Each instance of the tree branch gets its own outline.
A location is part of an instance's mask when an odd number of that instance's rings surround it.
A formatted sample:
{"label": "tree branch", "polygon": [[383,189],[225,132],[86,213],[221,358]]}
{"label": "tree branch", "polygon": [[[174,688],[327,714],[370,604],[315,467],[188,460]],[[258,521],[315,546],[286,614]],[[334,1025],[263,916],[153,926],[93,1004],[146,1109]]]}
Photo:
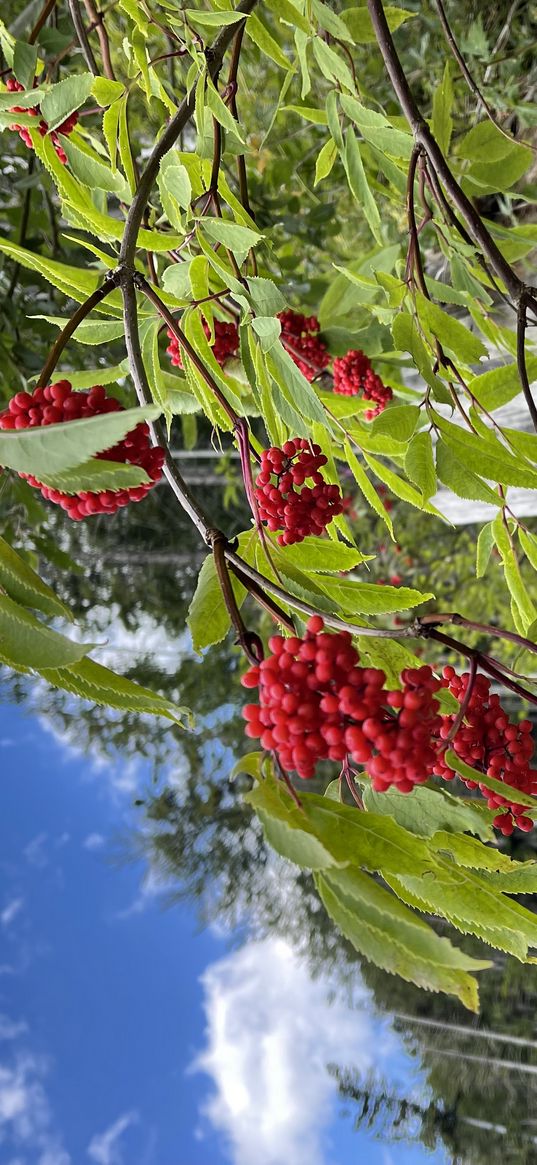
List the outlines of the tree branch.
{"label": "tree branch", "polygon": [[68,4],[71,17],[78,41],[87,66],[94,76],[99,76],[99,69],[91,47],[87,35],[80,11],[79,0],[68,0]]}

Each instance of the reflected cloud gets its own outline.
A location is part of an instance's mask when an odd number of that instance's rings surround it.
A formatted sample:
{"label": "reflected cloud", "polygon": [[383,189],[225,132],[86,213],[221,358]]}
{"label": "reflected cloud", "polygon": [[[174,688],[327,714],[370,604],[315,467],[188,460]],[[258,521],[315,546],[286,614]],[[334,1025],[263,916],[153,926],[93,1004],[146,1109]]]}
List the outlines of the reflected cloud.
{"label": "reflected cloud", "polygon": [[[61,1139],[54,1130],[51,1110],[44,1084],[48,1068],[47,1062],[42,1058],[26,1052],[20,1052],[10,1060],[0,1061],[0,1142],[6,1150],[14,1155],[3,1160],[27,1162],[27,1152],[31,1152],[36,1165],[71,1165],[71,1157],[62,1146]],[[17,1156],[22,1151],[23,1157]]]}
{"label": "reflected cloud", "polygon": [[15,897],[8,902],[8,903],[0,913],[0,921],[3,927],[7,928],[10,926],[22,909],[24,905],[24,899],[21,897]]}
{"label": "reflected cloud", "polygon": [[84,848],[90,851],[95,851],[105,846],[105,840],[104,836],[96,832],[87,835],[82,844]]}
{"label": "reflected cloud", "polygon": [[137,1112],[133,1110],[122,1115],[104,1132],[93,1137],[87,1149],[88,1156],[99,1165],[122,1165],[123,1157],[119,1141],[124,1132],[139,1119]]}
{"label": "reflected cloud", "polygon": [[192,1071],[202,1071],[211,1077],[216,1088],[201,1112],[227,1140],[234,1165],[324,1165],[326,1159],[326,1135],[337,1102],[337,1088],[326,1068],[331,1061],[350,1062],[363,1072],[389,1054],[390,1044],[382,1033],[380,1043],[367,1007],[368,995],[363,988],[361,1011],[350,1007],[334,992],[330,1000],[330,983],[320,978],[313,981],[306,965],[284,940],[272,937],[251,944],[210,966],[202,977],[205,1000],[207,1046],[192,1066]]}
{"label": "reflected cloud", "polygon": [[22,851],[28,863],[38,868],[44,868],[48,862],[48,856],[45,851],[46,844],[48,835],[44,831],[30,841]]}
{"label": "reflected cloud", "polygon": [[27,1031],[27,1024],[23,1021],[13,1021],[6,1015],[0,1014],[0,1042],[16,1039]]}

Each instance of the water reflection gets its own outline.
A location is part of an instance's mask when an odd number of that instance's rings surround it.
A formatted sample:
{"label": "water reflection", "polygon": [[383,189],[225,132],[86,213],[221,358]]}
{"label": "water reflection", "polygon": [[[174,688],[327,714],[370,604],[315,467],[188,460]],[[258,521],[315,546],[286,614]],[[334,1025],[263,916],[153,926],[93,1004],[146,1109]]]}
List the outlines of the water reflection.
{"label": "water reflection", "polygon": [[[104,776],[118,795],[137,803],[122,831],[121,855],[143,860],[146,873],[142,889],[113,915],[126,925],[136,925],[162,895],[181,904],[190,903],[214,936],[231,935],[236,949],[206,963],[201,981],[206,1028],[188,1062],[209,1095],[202,1105],[201,1136],[213,1127],[236,1165],[326,1165],[345,1129],[345,1145],[337,1160],[388,1160],[371,1142],[396,1143],[389,1160],[402,1161],[400,1142],[436,1151],[439,1159],[473,1165],[536,1165],[537,1155],[532,1113],[537,1097],[537,969],[497,956],[493,971],[481,976],[482,1012],[474,1021],[454,1001],[419,990],[362,962],[335,931],[320,905],[309,877],[278,861],[265,847],[259,826],[242,804],[240,780],[230,785],[227,777],[243,746],[238,654],[226,643],[215,646],[206,664],[195,660],[182,629],[196,573],[191,566],[192,534],[178,530],[176,511],[154,521],[140,508],[140,514],[116,516],[122,552],[110,557],[114,538],[101,522],[89,531],[73,531],[70,553],[91,565],[84,574],[65,576],[64,593],[99,638],[109,640],[101,657],[129,675],[194,708],[199,724],[191,736],[159,722],[73,703],[66,695],[21,679],[4,679],[8,697],[37,712],[55,740],[102,764]],[[15,1059],[0,1071],[0,1140],[6,1092],[15,1080],[38,1097],[44,1085],[35,1065]],[[108,1145],[133,1132],[128,1108],[93,1141],[93,1159],[107,1161]],[[441,556],[435,527],[435,556],[457,575],[470,564],[458,532]],[[86,829],[85,852],[102,855],[102,833]],[[474,954],[477,945],[456,936],[455,942]],[[417,586],[427,564],[416,562]],[[341,1101],[346,1114],[333,1125]],[[69,1153],[53,1165],[71,1165]],[[173,911],[162,925],[174,929]],[[16,894],[2,908],[13,912]],[[351,1146],[354,1124],[359,1155]],[[149,1165],[169,1165],[156,1155]],[[419,1161],[421,1151],[415,1148],[409,1160]]]}

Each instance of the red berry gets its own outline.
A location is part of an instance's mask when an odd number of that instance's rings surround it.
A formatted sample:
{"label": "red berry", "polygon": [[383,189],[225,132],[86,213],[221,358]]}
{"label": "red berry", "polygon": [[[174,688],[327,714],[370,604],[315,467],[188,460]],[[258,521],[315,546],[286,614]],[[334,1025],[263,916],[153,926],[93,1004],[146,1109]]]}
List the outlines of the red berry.
{"label": "red berry", "polygon": [[[255,494],[261,520],[266,522],[270,530],[281,531],[277,540],[281,545],[298,543],[309,535],[320,535],[333,518],[342,512],[342,495],[338,486],[325,482],[319,471],[327,462],[319,447],[302,438],[293,438],[285,443],[282,449],[272,448],[263,452],[261,458],[261,469],[256,480]],[[313,486],[303,484],[308,479],[315,481]]]}
{"label": "red berry", "polygon": [[307,317],[290,309],[277,314],[281,325],[281,341],[293,360],[307,380],[311,382],[330,363],[330,356],[327,347],[319,338],[319,321],[315,316]]}
{"label": "red berry", "polygon": [[[142,422],[114,447],[96,455],[100,459],[141,466],[147,472],[150,482],[141,486],[113,491],[83,491],[78,494],[68,494],[44,485],[35,476],[21,473],[32,486],[39,489],[45,498],[61,506],[75,521],[95,513],[111,513],[133,501],[140,501],[161,477],[164,458],[164,451],[150,444],[148,426]],[[124,411],[116,398],[107,398],[103,386],[95,386],[88,392],[73,392],[69,381],[60,381],[43,389],[36,389],[32,394],[19,393],[11,400],[7,409],[0,414],[0,429],[24,428],[53,424],[67,423],[76,418],[87,418],[112,411]]]}
{"label": "red berry", "polygon": [[370,420],[383,411],[387,404],[393,397],[393,391],[389,386],[385,386],[379,376],[373,371],[369,358],[360,350],[351,350],[344,356],[335,358],[333,364],[333,389],[335,393],[345,395],[356,395],[361,394],[363,399],[374,401],[375,407],[364,413],[365,419]]}
{"label": "red berry", "polygon": [[[239,347],[239,336],[236,324],[224,322],[214,319],[214,334],[213,353],[218,363],[223,366],[228,359],[237,355]],[[170,358],[172,364],[177,367],[183,367],[179,342],[172,331],[168,328],[167,333],[170,343],[166,351]],[[209,340],[211,334],[209,324],[203,319],[203,326],[205,334]]]}

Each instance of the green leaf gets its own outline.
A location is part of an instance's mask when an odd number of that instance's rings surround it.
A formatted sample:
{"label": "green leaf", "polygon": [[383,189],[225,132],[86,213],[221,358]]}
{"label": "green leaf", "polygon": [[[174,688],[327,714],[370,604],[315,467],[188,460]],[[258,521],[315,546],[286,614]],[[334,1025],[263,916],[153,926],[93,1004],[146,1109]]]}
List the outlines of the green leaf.
{"label": "green leaf", "polygon": [[345,135],[345,147],[342,157],[350,189],[359,206],[363,208],[364,214],[374,237],[378,243],[382,242],[380,214],[376,203],[371,193],[365,172],[358,142],[353,131],[349,128]]}
{"label": "green leaf", "polygon": [[364,451],[364,457],[367,463],[379,479],[386,484],[393,494],[417,508],[426,512],[441,516],[431,503],[423,502],[421,495],[409,484],[368,453]]}
{"label": "green leaf", "polygon": [[[507,403],[520,393],[521,387],[516,363],[512,362],[472,378],[469,382],[470,390],[485,410],[492,411]],[[531,382],[537,378],[537,357],[528,353],[526,360],[528,375]]]}
{"label": "green leaf", "polygon": [[[102,125],[103,133],[108,150],[112,169],[115,172],[117,168],[117,152],[119,128],[122,104],[121,101],[116,101],[106,109],[103,114]],[[129,183],[129,187],[132,192],[132,187]]]}
{"label": "green leaf", "polygon": [[92,90],[92,95],[101,107],[109,106],[124,95],[125,87],[122,82],[120,82],[101,77],[95,77],[93,81]]}
{"label": "green leaf", "polygon": [[357,550],[339,541],[333,542],[325,538],[311,537],[306,537],[301,544],[287,546],[280,549],[281,556],[284,561],[294,565],[307,573],[338,573],[342,571],[350,570],[364,561],[364,556]]}
{"label": "green leaf", "polygon": [[286,301],[281,292],[272,280],[262,277],[255,277],[249,277],[247,281],[252,305],[256,313],[260,315],[275,315],[286,308]]}
{"label": "green leaf", "polygon": [[524,634],[537,617],[537,610],[524,584],[515,552],[503,523],[503,516],[499,513],[493,524],[494,538],[501,557],[505,580],[510,593],[519,612],[521,626],[516,629],[521,630]]}
{"label": "green leaf", "polygon": [[477,834],[483,841],[494,841],[494,831],[486,819],[492,815],[479,804],[471,800],[453,796],[443,789],[434,789],[416,785],[411,793],[403,794],[393,787],[382,793],[375,792],[368,783],[362,793],[364,807],[369,812],[388,814],[400,825],[411,832],[423,837],[428,837],[440,830],[459,833],[466,831]]}
{"label": "green leaf", "polygon": [[534,915],[519,904],[501,894],[490,885],[487,878],[474,871],[454,866],[452,862],[443,859],[438,855],[438,868],[434,877],[424,878],[405,875],[387,879],[397,892],[401,887],[403,900],[408,900],[405,890],[409,893],[412,906],[417,901],[422,903],[422,908],[430,909],[444,917],[464,933],[474,933],[492,945],[508,950],[517,958],[526,957],[528,946],[537,946],[537,922]]}
{"label": "green leaf", "polygon": [[537,537],[529,531],[525,531],[519,525],[518,530],[518,535],[521,546],[530,564],[537,570]]}
{"label": "green leaf", "polygon": [[50,88],[41,101],[41,109],[43,117],[47,122],[50,130],[57,129],[65,119],[82,106],[91,94],[94,82],[93,74],[89,73],[74,74],[57,83]]}
{"label": "green leaf", "polygon": [[118,171],[114,171],[94,156],[79,148],[67,137],[63,143],[63,147],[67,156],[69,165],[74,175],[89,188],[102,190],[116,194],[124,202],[130,201],[130,191],[126,180]]}
{"label": "green leaf", "polygon": [[405,458],[405,471],[407,475],[419,489],[425,502],[436,493],[437,483],[431,436],[429,432],[419,432],[411,438]]}
{"label": "green leaf", "polygon": [[[368,9],[364,5],[347,9],[342,12],[342,18],[349,29],[356,44],[376,44],[376,36]],[[391,32],[395,31],[403,22],[416,16],[416,12],[406,10],[390,5],[383,5],[384,14]]]}
{"label": "green leaf", "polygon": [[[84,320],[78,326],[76,332],[76,341],[83,344],[94,345],[107,344],[123,336],[125,332],[123,321],[110,321],[98,320]],[[32,319],[42,319],[62,330],[68,322],[68,317],[58,317],[39,314],[28,316]],[[99,369],[94,372],[94,380],[87,382],[91,385],[101,383],[100,377],[104,374]],[[73,374],[69,373],[69,380],[73,383]],[[123,376],[128,370],[124,368]],[[118,369],[122,366],[117,365]]]}
{"label": "green leaf", "polygon": [[199,221],[203,232],[211,241],[220,243],[227,247],[235,254],[243,255],[258,244],[265,237],[252,229],[222,219],[205,217]]}
{"label": "green leaf", "polygon": [[311,31],[309,22],[300,9],[290,0],[268,0],[268,6],[272,12],[281,19],[289,24],[292,28],[296,28],[301,30],[308,35]]}
{"label": "green leaf", "polygon": [[269,31],[265,24],[253,13],[251,13],[246,23],[246,33],[250,38],[258,47],[264,55],[270,58],[276,65],[287,70],[292,69],[292,64],[285,55],[280,46]]}
{"label": "green leaf", "polygon": [[402,310],[393,321],[391,330],[395,346],[398,350],[410,353],[414,363],[424,380],[432,389],[437,400],[450,404],[451,399],[442,381],[433,373],[431,365],[431,358],[419,334],[414,317]]}
{"label": "green leaf", "polygon": [[516,485],[537,489],[537,469],[524,464],[521,458],[511,453],[498,439],[492,431],[488,432],[486,437],[468,431],[461,426],[455,425],[441,417],[434,417],[442,433],[443,440],[457,456],[468,460],[476,472],[491,480],[506,485]]}
{"label": "green leaf", "polygon": [[20,472],[32,474],[39,480],[49,474],[57,474],[82,464],[93,455],[111,448],[121,440],[141,422],[156,419],[160,414],[160,409],[152,406],[109,413],[82,420],[75,420],[65,424],[56,424],[38,428],[0,432],[0,464]]}
{"label": "green leaf", "polygon": [[537,798],[530,795],[504,782],[491,777],[471,767],[461,760],[453,750],[447,750],[444,757],[446,764],[466,779],[484,787],[506,798],[512,795],[512,802],[537,810]]}
{"label": "green leaf", "polygon": [[332,854],[318,837],[303,812],[272,778],[267,778],[243,798],[255,811],[261,822],[265,836],[276,852],[292,861],[302,868],[317,870],[333,867],[336,863]]}
{"label": "green leaf", "polygon": [[352,44],[352,37],[349,33],[347,26],[342,19],[327,5],[318,0],[312,0],[312,9],[313,13],[321,27],[337,40],[341,40]]}
{"label": "green leaf", "polygon": [[59,667],[78,662],[86,655],[92,645],[76,643],[43,625],[37,618],[7,595],[0,594],[0,653],[17,670],[19,666],[36,670],[48,666]]}
{"label": "green leaf", "polygon": [[[198,654],[207,647],[220,642],[224,639],[231,626],[230,617],[225,604],[214,561],[214,557],[211,553],[204,560],[198,578],[196,589],[188,610],[187,622],[191,635],[194,649]],[[239,606],[243,601],[247,591],[237,579],[230,575],[234,592]]]}
{"label": "green leaf", "polygon": [[394,157],[408,159],[412,151],[413,145],[413,139],[411,135],[394,128],[384,115],[366,107],[354,97],[344,94],[340,98],[342,108],[347,115],[357,126],[365,139],[381,150]]}
{"label": "green leaf", "polygon": [[220,125],[226,130],[236,136],[240,142],[244,144],[244,139],[241,134],[240,126],[233,116],[230,110],[220,96],[212,81],[208,76],[205,91],[205,97],[206,105]]}
{"label": "green leaf", "polygon": [[50,284],[79,302],[85,299],[95,290],[101,281],[101,277],[97,272],[64,264],[55,260],[47,259],[39,255],[5,239],[0,239],[0,251],[9,256],[25,268],[40,273]]}
{"label": "green leaf", "polygon": [[[308,46],[311,42],[311,39],[301,28],[296,28],[294,36],[302,79],[301,90],[301,98],[303,101],[311,89],[311,83],[308,66],[307,53]],[[288,74],[286,80],[287,81],[292,74]]]}
{"label": "green leaf", "polygon": [[118,491],[125,489],[134,488],[143,484],[148,484],[151,480],[144,469],[139,466],[101,459],[92,459],[76,467],[54,475],[45,475],[40,479],[43,484],[51,488],[60,490],[68,494],[75,494],[82,491],[97,492],[104,490]]}
{"label": "green leaf", "polygon": [[36,45],[31,45],[22,41],[17,40],[15,43],[13,57],[13,72],[18,82],[23,85],[25,89],[31,87],[35,77],[38,53]]}
{"label": "green leaf", "polygon": [[293,851],[293,835],[291,831],[279,837],[277,846],[273,837],[268,838],[281,855],[312,869],[321,869],[331,865],[346,864],[362,865],[371,871],[403,872],[424,874],[435,867],[424,840],[410,834],[389,818],[357,812],[356,808],[334,802],[316,794],[305,793],[301,798],[301,808],[297,807],[282,783],[268,779],[246,796],[245,800],[268,820],[274,818],[315,838],[320,843],[317,865],[302,854],[299,862]]}
{"label": "green leaf", "polygon": [[476,552],[476,577],[479,578],[483,577],[486,571],[494,543],[494,535],[492,521],[482,527],[478,536]]}
{"label": "green leaf", "polygon": [[300,116],[305,120],[320,125],[327,125],[327,116],[324,110],[313,107],[294,105],[286,105],[281,108],[287,112],[293,112]]}
{"label": "green leaf", "polygon": [[161,715],[183,727],[191,725],[191,714],[188,709],[183,708],[162,696],[114,672],[93,660],[85,659],[69,667],[52,668],[44,666],[39,669],[39,674],[53,686],[70,692],[93,703],[140,714]]}
{"label": "green leaf", "polygon": [[467,972],[490,966],[488,961],[474,960],[452,946],[448,939],[439,936],[394,897],[367,875],[353,869],[340,871],[329,871],[316,875],[315,881],[323,904],[337,926],[358,952],[383,969],[427,990],[444,992],[456,995],[466,1007],[473,1011],[478,1011],[477,983]]}
{"label": "green leaf", "polygon": [[[499,872],[516,870],[518,863],[513,862],[510,857],[493,847],[484,845],[472,837],[442,830],[434,833],[430,841],[430,846],[432,850],[448,857],[458,865],[467,868]],[[532,862],[532,866],[537,886],[537,862]]]}
{"label": "green leaf", "polygon": [[457,143],[457,154],[473,163],[477,161],[490,164],[506,157],[518,143],[514,142],[511,136],[503,132],[487,117],[485,120],[472,127]]}
{"label": "green leaf", "polygon": [[0,585],[10,598],[24,606],[32,608],[51,616],[60,616],[72,621],[73,617],[68,607],[58,598],[54,592],[36,573],[29,565],[4,539],[0,537]]}
{"label": "green leaf", "polygon": [[388,408],[368,425],[368,431],[374,435],[386,435],[397,441],[405,444],[410,441],[421,416],[420,409],[414,405],[394,405]]}
{"label": "green leaf", "polygon": [[470,467],[471,458],[458,446],[449,445],[439,438],[436,448],[436,472],[441,482],[454,492],[457,496],[467,499],[482,501],[499,507],[503,501]]}
{"label": "green leaf", "polygon": [[267,368],[275,380],[284,398],[306,419],[310,421],[317,421],[326,427],[328,419],[322,406],[312,386],[306,379],[283,346],[279,342],[274,345],[266,356]]}
{"label": "green leaf", "polygon": [[[16,93],[16,102],[18,106],[27,109],[32,108],[39,104],[44,92],[42,88],[37,87],[22,91]],[[9,111],[13,105],[15,95],[11,92],[2,92],[0,95],[0,112]]]}
{"label": "green leaf", "polygon": [[322,147],[316,159],[316,164],[314,186],[315,186],[326,177],[330,174],[336,160],[338,151],[335,143],[332,138],[329,138]]}
{"label": "green leaf", "polygon": [[431,129],[443,153],[447,157],[449,150],[453,128],[452,110],[453,106],[453,87],[451,75],[451,60],[446,60],[443,76],[440,85],[435,88],[433,99],[433,105]]}
{"label": "green leaf", "polygon": [[318,37],[313,38],[313,51],[320,69],[324,76],[329,80],[343,85],[352,93],[355,88],[354,81],[349,67],[339,54],[334,51],[326,42]]}
{"label": "green leaf", "polygon": [[457,319],[425,297],[421,292],[416,291],[416,307],[420,321],[427,331],[439,341],[444,349],[449,350],[455,358],[470,364],[479,360],[481,356],[487,356],[487,349],[479,337]]}
{"label": "green leaf", "polygon": [[252,17],[238,11],[233,12],[224,10],[220,11],[201,11],[197,9],[185,9],[184,14],[191,22],[200,24],[209,27],[221,27],[230,25],[246,19],[249,23]]}
{"label": "green leaf", "polygon": [[349,442],[346,441],[344,447],[346,459],[356,481],[365,499],[377,515],[382,520],[389,530],[391,538],[395,541],[392,522],[379,495],[367,476],[366,472],[358,460]]}
{"label": "green leaf", "polygon": [[252,327],[259,339],[263,351],[266,352],[270,350],[279,339],[281,331],[281,325],[279,320],[272,316],[256,316],[252,321]]}

